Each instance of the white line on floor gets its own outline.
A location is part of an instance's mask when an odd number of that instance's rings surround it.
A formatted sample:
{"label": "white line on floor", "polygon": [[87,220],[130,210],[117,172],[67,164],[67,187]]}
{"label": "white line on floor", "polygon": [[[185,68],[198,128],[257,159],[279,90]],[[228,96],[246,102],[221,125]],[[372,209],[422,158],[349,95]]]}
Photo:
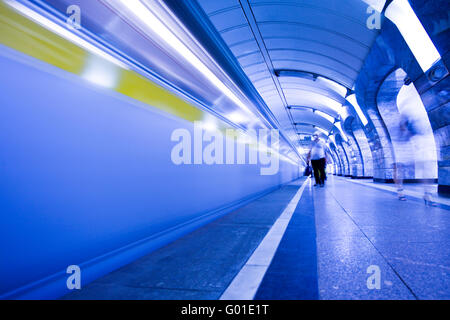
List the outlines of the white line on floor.
{"label": "white line on floor", "polygon": [[291,218],[296,208],[309,179],[307,178],[279,217],[259,245],[222,295],[219,300],[252,300],[256,293],[279,245]]}

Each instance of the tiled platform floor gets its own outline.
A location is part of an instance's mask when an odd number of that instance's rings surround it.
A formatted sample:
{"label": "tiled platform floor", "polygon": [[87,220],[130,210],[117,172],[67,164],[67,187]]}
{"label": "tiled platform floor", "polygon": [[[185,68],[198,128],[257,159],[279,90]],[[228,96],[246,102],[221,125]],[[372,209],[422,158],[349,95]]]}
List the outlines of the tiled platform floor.
{"label": "tiled platform floor", "polygon": [[218,299],[245,263],[261,241],[299,188],[299,182],[285,186],[231,213],[134,262],[106,276],[91,283],[79,291],[67,295],[62,299],[214,299]]}
{"label": "tiled platform floor", "polygon": [[[450,299],[450,212],[447,206],[429,207],[419,198],[409,197],[407,202],[399,201],[393,192],[360,183],[354,183],[345,178],[330,177],[325,188],[313,187],[309,180],[275,253],[256,294],[254,299]],[[68,295],[63,299],[219,299],[298,190],[303,181],[299,180],[257,200],[176,241],[171,244]],[[372,270],[380,270],[380,288],[369,289],[367,284],[373,277]]]}

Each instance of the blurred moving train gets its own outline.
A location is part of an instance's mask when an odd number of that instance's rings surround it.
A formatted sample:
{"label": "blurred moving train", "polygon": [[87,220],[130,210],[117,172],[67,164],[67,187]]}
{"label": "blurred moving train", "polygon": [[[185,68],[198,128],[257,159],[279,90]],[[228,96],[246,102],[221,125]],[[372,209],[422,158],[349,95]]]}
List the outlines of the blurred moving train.
{"label": "blurred moving train", "polygon": [[[172,133],[181,128],[193,133],[196,121],[223,133],[228,128],[239,129],[244,136],[247,129],[272,128],[257,106],[247,99],[238,87],[164,7],[155,7],[161,20],[171,28],[162,26],[161,33],[170,30],[172,34],[157,34],[153,29],[143,34],[120,7],[123,1],[116,1],[114,6],[105,1],[18,1],[0,1],[0,192],[1,212],[0,295],[1,299],[22,298],[56,298],[66,293],[67,268],[73,264],[81,267],[83,285],[146,254],[212,220],[298,177],[302,159],[282,136],[278,147],[280,163],[278,173],[271,175],[260,175],[261,164],[226,165],[222,164],[177,165],[171,161]],[[82,11],[80,29],[69,24],[68,7],[77,3]],[[184,46],[184,55],[162,40],[160,36],[173,37],[176,45]],[[186,63],[186,55],[192,55],[191,63]]]}

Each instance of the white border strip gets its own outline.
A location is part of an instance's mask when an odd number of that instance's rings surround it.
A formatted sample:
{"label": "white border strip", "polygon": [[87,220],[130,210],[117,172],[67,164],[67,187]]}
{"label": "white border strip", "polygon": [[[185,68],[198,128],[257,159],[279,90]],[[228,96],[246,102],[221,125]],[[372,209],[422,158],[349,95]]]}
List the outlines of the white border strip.
{"label": "white border strip", "polygon": [[219,300],[252,300],[255,295],[272,260],[295,210],[310,177],[308,177],[271,228],[262,241],[222,295]]}

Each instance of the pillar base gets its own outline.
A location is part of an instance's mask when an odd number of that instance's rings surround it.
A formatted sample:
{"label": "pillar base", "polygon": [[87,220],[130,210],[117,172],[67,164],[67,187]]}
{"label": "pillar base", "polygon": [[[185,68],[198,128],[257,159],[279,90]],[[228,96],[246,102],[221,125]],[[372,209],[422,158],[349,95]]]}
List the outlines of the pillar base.
{"label": "pillar base", "polygon": [[373,177],[369,176],[351,176],[351,179],[373,179]]}
{"label": "pillar base", "polygon": [[[403,182],[408,184],[411,183],[411,184],[416,183],[436,183],[439,181],[436,179],[404,179]],[[393,179],[389,179],[373,178],[374,182],[385,183],[394,183],[394,181]],[[446,186],[444,187],[448,187],[450,186]]]}

